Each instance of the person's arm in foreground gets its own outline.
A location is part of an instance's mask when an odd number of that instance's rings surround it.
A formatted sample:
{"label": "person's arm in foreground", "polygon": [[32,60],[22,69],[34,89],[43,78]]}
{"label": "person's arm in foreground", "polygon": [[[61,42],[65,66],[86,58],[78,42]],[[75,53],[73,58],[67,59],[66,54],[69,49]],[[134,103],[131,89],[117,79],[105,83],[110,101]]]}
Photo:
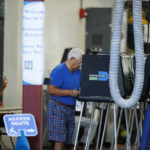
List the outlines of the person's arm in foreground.
{"label": "person's arm in foreground", "polygon": [[2,95],[3,91],[6,87],[8,82],[7,81],[7,77],[5,76],[3,80],[2,86],[0,88],[0,98]]}

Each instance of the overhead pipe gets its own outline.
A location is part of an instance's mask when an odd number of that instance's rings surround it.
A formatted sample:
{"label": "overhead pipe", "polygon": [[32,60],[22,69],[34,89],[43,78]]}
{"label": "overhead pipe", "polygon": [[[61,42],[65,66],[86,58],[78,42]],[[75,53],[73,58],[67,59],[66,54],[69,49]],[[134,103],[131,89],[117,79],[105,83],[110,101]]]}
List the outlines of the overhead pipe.
{"label": "overhead pipe", "polygon": [[124,0],[116,0],[116,5],[114,14],[114,18],[113,29],[111,46],[110,57],[109,80],[109,84],[111,96],[114,102],[118,105],[123,108],[127,108],[132,107],[135,105],[140,98],[142,92],[144,80],[144,68],[145,64],[143,46],[143,40],[142,21],[142,1],[140,0],[133,0],[133,14],[134,22],[133,20],[134,33],[135,53],[136,62],[135,81],[133,90],[131,96],[127,99],[125,99],[121,96],[120,91],[118,85],[118,66],[120,57],[119,55],[120,51],[120,47],[122,28],[122,24],[124,5]]}

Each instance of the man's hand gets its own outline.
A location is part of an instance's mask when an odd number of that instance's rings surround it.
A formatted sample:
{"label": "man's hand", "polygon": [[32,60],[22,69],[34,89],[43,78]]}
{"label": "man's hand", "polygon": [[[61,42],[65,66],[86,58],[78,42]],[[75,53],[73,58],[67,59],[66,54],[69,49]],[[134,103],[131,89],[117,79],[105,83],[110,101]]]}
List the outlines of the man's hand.
{"label": "man's hand", "polygon": [[64,96],[70,96],[75,97],[79,95],[80,93],[80,92],[76,90],[66,89],[60,89],[53,85],[49,85],[48,88],[48,93],[53,95],[57,97]]}
{"label": "man's hand", "polygon": [[76,90],[72,90],[72,97],[75,97],[79,95],[80,93],[80,92]]}

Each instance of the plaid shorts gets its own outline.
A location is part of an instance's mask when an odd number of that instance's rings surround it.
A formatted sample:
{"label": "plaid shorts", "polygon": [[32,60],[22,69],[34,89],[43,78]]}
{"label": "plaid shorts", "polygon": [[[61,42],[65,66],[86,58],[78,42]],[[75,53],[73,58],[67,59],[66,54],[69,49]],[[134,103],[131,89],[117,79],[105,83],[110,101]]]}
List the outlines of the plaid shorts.
{"label": "plaid shorts", "polygon": [[50,99],[47,106],[47,110],[48,124],[48,134],[49,140],[54,141],[61,142],[65,143],[69,145],[72,143],[72,137],[75,125],[75,121],[74,117],[75,111],[74,109],[60,104]]}

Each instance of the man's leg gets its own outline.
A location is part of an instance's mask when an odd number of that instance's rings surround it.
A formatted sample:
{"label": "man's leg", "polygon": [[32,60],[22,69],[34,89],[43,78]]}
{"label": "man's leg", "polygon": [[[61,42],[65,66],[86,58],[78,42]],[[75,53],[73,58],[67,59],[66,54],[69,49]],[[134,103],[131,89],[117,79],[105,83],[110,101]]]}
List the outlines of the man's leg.
{"label": "man's leg", "polygon": [[64,146],[64,143],[60,142],[55,142],[54,146],[54,150],[63,150]]}

